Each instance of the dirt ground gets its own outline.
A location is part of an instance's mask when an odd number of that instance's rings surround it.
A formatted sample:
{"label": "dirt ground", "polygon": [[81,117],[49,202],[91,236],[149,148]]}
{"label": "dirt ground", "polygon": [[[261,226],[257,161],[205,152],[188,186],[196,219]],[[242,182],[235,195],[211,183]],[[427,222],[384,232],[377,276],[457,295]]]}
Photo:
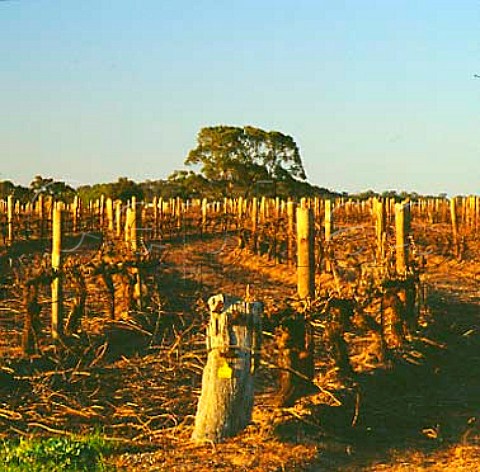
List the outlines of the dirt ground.
{"label": "dirt ground", "polygon": [[[374,333],[351,337],[350,352],[355,375],[350,385],[340,385],[329,360],[319,357],[315,381],[320,391],[297,402],[294,407],[281,409],[275,406],[275,356],[267,338],[263,364],[259,372],[254,412],[251,425],[238,436],[219,444],[196,444],[190,441],[205,355],[203,328],[208,317],[205,302],[210,295],[221,292],[242,296],[248,287],[253,297],[264,302],[266,311],[273,312],[281,299],[295,295],[295,270],[259,257],[236,253],[236,239],[227,237],[192,241],[164,247],[161,280],[164,289],[163,314],[173,327],[158,344],[120,356],[108,351],[97,363],[98,350],[85,352],[89,363],[68,366],[61,372],[57,366],[34,369],[32,364],[17,358],[13,363],[5,359],[2,368],[6,376],[14,369],[18,385],[13,391],[4,387],[0,409],[0,420],[4,425],[4,436],[27,433],[46,434],[100,430],[109,437],[119,439],[120,451],[108,460],[120,470],[197,471],[409,471],[478,470],[480,457],[480,425],[478,421],[480,401],[480,288],[478,282],[480,267],[474,259],[462,262],[437,255],[429,256],[422,280],[426,301],[421,313],[421,328],[387,370],[374,357],[379,340]],[[14,334],[16,322],[7,322],[7,306],[2,306],[2,329]],[[332,283],[321,278],[316,283]]]}
{"label": "dirt ground", "polygon": [[[251,426],[241,435],[222,444],[198,446],[189,441],[192,422],[156,450],[150,452],[120,456],[117,464],[132,470],[150,470],[321,471],[325,470],[356,471],[479,470],[480,430],[477,421],[480,402],[479,328],[480,324],[478,266],[474,261],[462,262],[431,255],[428,260],[422,282],[427,298],[420,332],[411,341],[404,358],[400,358],[390,370],[367,364],[365,351],[377,341],[371,336],[354,342],[351,357],[357,374],[355,380],[358,387],[358,403],[349,389],[339,388],[335,379],[330,377],[329,364],[318,366],[317,385],[326,390],[297,402],[295,407],[281,410],[273,405],[273,390],[268,378],[272,373],[266,367],[262,374]],[[175,272],[182,266],[186,284],[197,282],[202,297],[221,291],[241,296],[247,284],[258,299],[266,302],[266,310],[273,309],[280,291],[283,296],[293,296],[295,289],[295,272],[258,257],[245,257],[235,253],[233,242],[215,242],[183,246],[182,251],[172,250],[168,258]]]}

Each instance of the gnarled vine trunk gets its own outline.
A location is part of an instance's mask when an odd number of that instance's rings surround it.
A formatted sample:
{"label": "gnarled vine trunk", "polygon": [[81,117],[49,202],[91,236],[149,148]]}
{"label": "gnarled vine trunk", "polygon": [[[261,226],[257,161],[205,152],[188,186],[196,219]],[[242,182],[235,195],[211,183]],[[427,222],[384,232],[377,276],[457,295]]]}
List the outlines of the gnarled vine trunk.
{"label": "gnarled vine trunk", "polygon": [[202,379],[202,392],[199,400],[192,439],[218,442],[227,437],[233,436],[246,427],[250,421],[254,398],[254,373],[259,361],[261,338],[261,316],[263,309],[263,304],[259,302],[246,302],[238,298],[221,294],[209,298],[209,305],[211,316],[207,331],[207,342],[208,356]]}

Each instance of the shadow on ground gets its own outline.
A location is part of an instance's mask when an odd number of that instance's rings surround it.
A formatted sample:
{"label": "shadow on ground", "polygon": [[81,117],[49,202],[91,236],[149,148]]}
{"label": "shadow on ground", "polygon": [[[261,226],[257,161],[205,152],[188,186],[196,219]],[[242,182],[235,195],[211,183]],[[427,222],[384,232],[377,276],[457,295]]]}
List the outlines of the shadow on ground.
{"label": "shadow on ground", "polygon": [[[300,428],[304,436],[315,435],[320,446],[318,460],[309,470],[359,470],[408,451],[419,451],[425,453],[443,450],[456,444],[477,444],[480,440],[480,426],[476,425],[480,407],[480,306],[455,298],[450,294],[438,292],[431,294],[429,302],[432,314],[429,324],[420,337],[412,343],[412,348],[423,355],[420,365],[413,365],[400,358],[395,361],[391,369],[377,369],[372,372],[357,374],[355,380],[359,399],[357,416],[355,412],[356,399],[354,394],[344,395],[342,407],[329,407],[323,404],[311,407],[312,417],[321,426],[320,430],[310,427],[306,423],[293,421],[282,426],[282,432],[285,440],[298,438]],[[425,342],[425,338],[434,342]]]}

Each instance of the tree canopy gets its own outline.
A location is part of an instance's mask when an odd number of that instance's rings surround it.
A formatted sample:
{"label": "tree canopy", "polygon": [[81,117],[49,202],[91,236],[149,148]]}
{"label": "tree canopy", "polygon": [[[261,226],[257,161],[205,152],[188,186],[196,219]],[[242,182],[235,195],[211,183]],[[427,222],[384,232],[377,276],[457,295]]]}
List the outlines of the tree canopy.
{"label": "tree canopy", "polygon": [[119,177],[117,182],[89,185],[85,185],[78,188],[78,192],[83,201],[99,199],[101,195],[115,199],[119,199],[125,202],[133,196],[140,200],[144,199],[144,192],[140,185],[126,177]]}
{"label": "tree canopy", "polygon": [[293,179],[304,181],[306,176],[298,147],[293,138],[278,131],[267,131],[250,126],[238,127],[222,125],[202,128],[198,134],[196,148],[190,151],[185,161],[186,165],[201,165],[201,174],[207,179],[213,182],[228,182],[239,187],[251,185],[255,181],[265,180],[286,181]]}
{"label": "tree canopy", "polygon": [[73,197],[75,193],[75,189],[70,186],[63,181],[58,181],[51,178],[45,178],[40,175],[36,175],[30,184],[29,188],[34,196],[38,196],[40,194],[49,195],[54,197],[58,200],[70,201]]}

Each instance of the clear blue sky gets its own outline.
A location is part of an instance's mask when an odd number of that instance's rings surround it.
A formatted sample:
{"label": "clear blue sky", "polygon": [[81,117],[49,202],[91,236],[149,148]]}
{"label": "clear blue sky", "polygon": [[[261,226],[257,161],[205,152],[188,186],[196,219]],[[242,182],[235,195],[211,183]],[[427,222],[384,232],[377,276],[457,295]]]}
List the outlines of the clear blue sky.
{"label": "clear blue sky", "polygon": [[0,2],[0,178],[28,185],[35,174],[62,179],[73,184],[115,180],[121,175],[138,180],[163,178],[182,165],[188,150],[194,146],[199,128],[216,124],[251,125],[291,134],[299,145],[310,182],[337,190],[414,190],[425,193],[480,193],[480,80],[472,76],[480,71],[480,1],[428,0],[332,0],[326,1],[248,0],[223,2],[219,0],[140,0],[13,0]]}

